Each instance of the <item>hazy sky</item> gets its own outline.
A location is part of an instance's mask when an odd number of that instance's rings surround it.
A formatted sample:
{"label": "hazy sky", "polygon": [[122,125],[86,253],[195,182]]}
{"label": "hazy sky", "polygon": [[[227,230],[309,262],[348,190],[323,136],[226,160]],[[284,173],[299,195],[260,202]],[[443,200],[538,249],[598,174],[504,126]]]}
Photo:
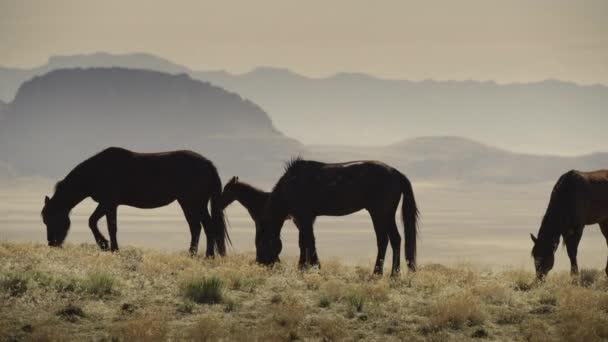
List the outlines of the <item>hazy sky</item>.
{"label": "hazy sky", "polygon": [[196,69],[224,69],[234,72],[243,72],[260,65],[286,67],[310,76],[324,76],[338,71],[367,72],[381,77],[416,79],[492,79],[502,82],[525,81],[553,78],[585,83],[608,83],[608,1],[517,0],[417,1],[359,1],[351,0],[329,1],[259,1],[120,1],[56,0],[52,1],[0,0],[0,65],[26,67],[43,64],[49,56],[103,51],[113,53],[150,52]]}

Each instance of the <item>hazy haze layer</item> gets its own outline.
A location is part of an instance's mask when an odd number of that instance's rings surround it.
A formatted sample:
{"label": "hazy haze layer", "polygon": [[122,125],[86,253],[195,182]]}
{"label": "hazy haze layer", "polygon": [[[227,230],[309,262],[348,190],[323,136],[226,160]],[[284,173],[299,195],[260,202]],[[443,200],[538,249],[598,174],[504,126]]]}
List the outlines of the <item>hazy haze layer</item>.
{"label": "hazy haze layer", "polygon": [[554,78],[583,83],[608,83],[608,3],[604,1],[526,0],[504,1],[468,0],[464,1],[384,1],[371,3],[367,1],[245,1],[186,1],[174,2],[122,1],[22,1],[0,0],[0,66],[34,67],[45,62],[49,56],[104,51],[116,53],[143,51],[158,54],[195,69],[223,69],[241,73],[260,65],[286,67],[311,76],[329,75],[339,71],[357,71],[390,78],[413,79],[461,79],[496,80],[500,82],[525,82]]}

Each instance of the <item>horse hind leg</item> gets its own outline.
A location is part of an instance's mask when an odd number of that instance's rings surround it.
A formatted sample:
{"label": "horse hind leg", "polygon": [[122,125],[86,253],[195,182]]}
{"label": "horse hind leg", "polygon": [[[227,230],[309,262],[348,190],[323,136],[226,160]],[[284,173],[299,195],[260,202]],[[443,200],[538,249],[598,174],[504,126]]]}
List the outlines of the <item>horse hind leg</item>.
{"label": "horse hind leg", "polygon": [[[205,252],[206,257],[210,258],[214,257],[215,253],[215,241],[217,237],[213,233],[213,222],[207,208],[204,208],[200,214],[202,226],[204,230],[206,237],[206,254]],[[199,228],[199,236],[200,234],[200,226]],[[198,244],[198,239],[197,242]]]}
{"label": "horse hind leg", "polygon": [[400,272],[400,255],[401,237],[398,230],[394,217],[392,217],[390,221],[390,225],[388,227],[388,235],[393,253],[392,268],[391,276],[398,276]]}
{"label": "horse hind leg", "polygon": [[195,256],[198,251],[198,245],[200,237],[201,227],[201,222],[200,215],[197,210],[190,206],[185,203],[178,201],[183,210],[184,214],[189,226],[191,234],[191,241],[189,249],[190,256]]}
{"label": "horse hind leg", "polygon": [[110,235],[110,250],[113,252],[119,250],[117,239],[117,206],[113,205],[107,208],[106,213],[106,217],[109,235]]}
{"label": "horse hind leg", "polygon": [[[600,222],[600,227],[601,231],[604,236],[606,240],[607,246],[608,244],[608,221],[606,221],[601,223]],[[605,272],[608,277],[608,260],[607,258],[607,263],[605,268]]]}
{"label": "horse hind leg", "polygon": [[388,246],[389,238],[388,233],[386,227],[387,226],[383,219],[378,215],[374,213],[370,213],[372,218],[374,230],[376,235],[377,243],[377,256],[375,264],[373,273],[379,275],[383,275],[383,268],[386,251]]}

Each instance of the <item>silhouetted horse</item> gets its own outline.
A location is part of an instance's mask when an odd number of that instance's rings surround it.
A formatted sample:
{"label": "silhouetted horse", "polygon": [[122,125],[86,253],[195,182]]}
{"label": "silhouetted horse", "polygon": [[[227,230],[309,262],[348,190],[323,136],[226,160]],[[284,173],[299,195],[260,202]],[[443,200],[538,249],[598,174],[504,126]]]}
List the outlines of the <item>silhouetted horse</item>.
{"label": "silhouetted horse", "polygon": [[[271,194],[246,183],[239,181],[238,177],[233,177],[225,184],[222,194],[222,209],[224,209],[232,203],[232,202],[237,201],[246,208],[255,225],[255,244],[258,245],[259,239],[260,222],[264,211],[265,206]],[[290,219],[291,217],[286,218]]]}
{"label": "silhouetted horse", "polygon": [[[591,172],[583,172],[572,170],[561,176],[554,187],[551,196],[550,201],[538,233],[538,239],[530,233],[534,246],[532,250],[537,276],[540,280],[552,269],[554,262],[554,254],[559,244],[560,236],[563,238],[571,264],[571,273],[574,275],[578,274],[577,255],[577,250],[585,225],[589,225],[599,223],[602,232],[608,244],[608,170],[603,170]],[[605,270],[608,276],[608,263]]]}
{"label": "silhouetted horse", "polygon": [[259,238],[259,226],[265,205],[270,196],[270,193],[256,188],[244,182],[239,182],[238,177],[232,177],[226,184],[222,192],[222,209],[225,209],[229,205],[236,200],[242,204],[248,211],[255,224],[256,230],[256,234],[255,241],[257,246]]}
{"label": "silhouetted horse", "polygon": [[266,265],[276,262],[282,248],[280,233],[285,218],[290,214],[299,228],[300,266],[319,264],[313,231],[313,225],[317,216],[344,216],[365,208],[370,214],[376,235],[378,251],[374,273],[381,274],[389,239],[393,251],[392,274],[397,274],[400,269],[400,246],[401,238],[395,222],[395,215],[401,195],[403,195],[402,216],[404,224],[406,262],[412,271],[416,269],[416,241],[418,212],[411,184],[403,174],[388,165],[374,161],[362,161],[332,164],[296,159],[288,163],[285,172],[273,189],[262,219],[260,244],[257,250],[257,261]]}
{"label": "silhouetted horse", "polygon": [[[110,147],[77,165],[55,188],[55,193],[51,199],[46,197],[42,214],[43,220],[47,227],[47,238],[50,246],[62,246],[70,226],[69,211],[85,198],[90,197],[99,204],[89,219],[89,226],[99,247],[103,250],[108,249],[108,242],[98,228],[96,223],[105,215],[111,240],[109,248],[113,251],[118,249],[116,234],[117,228],[117,208],[120,204],[140,208],[155,208],[167,205],[177,200],[183,210],[191,231],[190,254],[197,253],[202,222],[207,238],[206,256],[213,256],[216,249],[223,256],[226,250],[225,240],[229,239],[220,202],[222,186],[218,173],[212,162],[192,151],[179,151],[160,153],[135,153],[122,148]],[[211,201],[211,215],[206,207]]]}

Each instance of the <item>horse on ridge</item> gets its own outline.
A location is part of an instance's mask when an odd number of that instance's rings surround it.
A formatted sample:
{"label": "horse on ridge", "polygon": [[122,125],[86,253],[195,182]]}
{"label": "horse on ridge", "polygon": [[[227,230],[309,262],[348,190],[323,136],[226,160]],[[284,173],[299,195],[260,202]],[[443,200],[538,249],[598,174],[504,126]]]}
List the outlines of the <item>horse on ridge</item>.
{"label": "horse on ridge", "polygon": [[[213,257],[216,251],[221,255],[226,254],[226,240],[230,242],[222,209],[220,204],[222,185],[217,170],[211,161],[192,151],[179,151],[156,153],[138,153],[116,147],[109,147],[79,164],[62,180],[57,183],[53,197],[46,197],[42,211],[43,221],[47,228],[47,238],[49,246],[62,246],[70,227],[70,210],[87,197],[99,203],[89,219],[89,226],[98,245],[103,250],[108,250],[108,241],[97,227],[98,221],[105,215],[110,237],[109,250],[114,251],[118,250],[117,233],[117,206],[124,205],[140,208],[156,208],[165,206],[177,200],[183,211],[191,231],[190,254],[195,255],[198,250],[198,245],[202,223],[207,239],[206,257]],[[210,202],[211,213],[207,209]]]}
{"label": "horse on ridge", "polygon": [[400,272],[400,247],[401,239],[395,220],[395,214],[400,200],[403,194],[401,214],[404,225],[405,245],[405,255],[408,268],[414,272],[416,268],[416,244],[418,211],[411,184],[407,177],[397,170],[383,163],[376,161],[360,161],[330,164],[296,158],[288,163],[284,174],[273,188],[264,211],[260,226],[259,241],[256,251],[257,261],[263,264],[271,264],[276,262],[282,249],[280,234],[285,219],[290,215],[299,229],[300,267],[319,265],[313,229],[313,225],[317,216],[343,216],[365,209],[371,216],[376,237],[378,251],[374,269],[374,274],[382,274],[385,255],[389,240],[393,251],[392,276]]}
{"label": "horse on ridge", "polygon": [[[577,252],[579,243],[585,226],[599,223],[601,231],[608,244],[608,170],[602,170],[587,172],[572,170],[560,176],[553,189],[547,209],[538,232],[538,236],[530,235],[534,245],[532,251],[537,278],[542,280],[554,266],[554,255],[562,236],[571,264],[571,275],[578,275]],[[608,276],[608,261],[605,270]]]}

